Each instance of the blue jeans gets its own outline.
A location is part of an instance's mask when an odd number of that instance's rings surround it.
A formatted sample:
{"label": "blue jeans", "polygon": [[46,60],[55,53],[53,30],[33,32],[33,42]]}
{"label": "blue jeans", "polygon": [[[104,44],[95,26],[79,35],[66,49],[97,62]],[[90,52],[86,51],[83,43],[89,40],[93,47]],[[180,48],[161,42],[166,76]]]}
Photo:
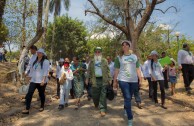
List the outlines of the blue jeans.
{"label": "blue jeans", "polygon": [[123,94],[124,100],[124,109],[125,109],[127,113],[128,119],[129,120],[133,119],[133,117],[131,107],[131,99],[134,92],[134,91],[138,89],[138,82],[130,82],[118,81],[120,87]]}

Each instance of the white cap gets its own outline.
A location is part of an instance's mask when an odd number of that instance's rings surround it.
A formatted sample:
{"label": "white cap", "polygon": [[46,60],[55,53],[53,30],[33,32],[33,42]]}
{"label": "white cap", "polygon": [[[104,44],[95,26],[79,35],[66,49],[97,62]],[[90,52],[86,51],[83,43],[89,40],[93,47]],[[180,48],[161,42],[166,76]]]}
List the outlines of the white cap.
{"label": "white cap", "polygon": [[131,41],[127,40],[123,40],[122,42],[121,40],[121,45],[124,43],[128,43],[131,47]]}
{"label": "white cap", "polygon": [[152,51],[151,51],[150,55],[157,55],[158,57],[158,52],[154,50]]}
{"label": "white cap", "polygon": [[64,59],[63,58],[59,58],[61,59],[57,62],[64,62]]}
{"label": "white cap", "polygon": [[39,50],[38,48],[37,54],[39,52],[44,54],[45,55],[46,54],[44,50],[45,49],[40,48]]}
{"label": "white cap", "polygon": [[172,58],[169,59],[174,62],[175,65],[176,63],[176,61]]}

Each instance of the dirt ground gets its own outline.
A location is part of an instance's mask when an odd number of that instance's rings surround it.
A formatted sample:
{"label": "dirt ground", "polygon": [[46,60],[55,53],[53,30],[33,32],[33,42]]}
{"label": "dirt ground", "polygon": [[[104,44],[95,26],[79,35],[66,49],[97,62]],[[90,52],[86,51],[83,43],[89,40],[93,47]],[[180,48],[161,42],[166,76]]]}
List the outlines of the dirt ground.
{"label": "dirt ground", "polygon": [[[22,115],[21,112],[25,106],[21,99],[25,95],[21,95],[18,93],[18,89],[21,85],[19,82],[14,84],[11,82],[4,83],[0,79],[0,126],[127,126],[127,119],[124,114],[123,105],[123,99],[122,95],[119,90],[118,95],[113,101],[108,101],[108,111],[106,117],[100,117],[99,111],[94,108],[92,101],[88,101],[84,95],[82,101],[82,105],[79,110],[75,110],[75,100],[70,98],[69,103],[69,107],[65,108],[61,111],[57,110],[59,102],[60,101],[52,97],[52,96],[56,94],[56,81],[52,78],[48,85],[49,92],[47,92],[47,101],[44,112],[38,112],[40,101],[37,101],[37,91],[33,98],[32,107],[29,115]],[[148,89],[147,82],[145,81],[140,92],[142,100],[143,109],[138,109],[133,98],[133,106],[132,108],[134,116],[134,126],[194,126],[194,91],[192,91],[192,95],[188,96],[184,91],[183,85],[182,83],[182,78],[177,85],[177,92],[175,96],[170,96],[170,90],[166,90],[166,95],[167,97],[166,102],[167,110],[161,109],[160,105],[156,105],[148,98],[147,87]],[[191,87],[194,88],[194,82]],[[14,68],[14,64],[12,67]],[[1,74],[1,68],[0,71]],[[160,99],[160,97],[157,98]]]}

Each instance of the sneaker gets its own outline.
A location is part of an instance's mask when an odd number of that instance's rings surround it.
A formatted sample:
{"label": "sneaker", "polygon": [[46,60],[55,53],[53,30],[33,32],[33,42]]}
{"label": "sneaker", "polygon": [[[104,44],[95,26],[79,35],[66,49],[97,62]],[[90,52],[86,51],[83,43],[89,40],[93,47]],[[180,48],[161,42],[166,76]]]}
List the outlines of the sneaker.
{"label": "sneaker", "polygon": [[43,110],[45,109],[41,107],[39,110],[39,112],[45,111]]}
{"label": "sneaker", "polygon": [[137,103],[137,107],[140,109],[142,109],[142,107],[140,103]]}
{"label": "sneaker", "polygon": [[164,109],[167,109],[167,107],[163,105],[160,106]]}
{"label": "sneaker", "polygon": [[64,105],[59,105],[58,109],[60,110],[64,109]]}
{"label": "sneaker", "polygon": [[66,102],[65,107],[68,107],[68,103],[67,104]]}
{"label": "sneaker", "polygon": [[29,110],[26,110],[26,109],[22,111],[22,114],[29,114]]}
{"label": "sneaker", "polygon": [[103,117],[107,114],[104,112],[100,112],[102,118]]}
{"label": "sneaker", "polygon": [[133,126],[133,120],[128,120],[128,126]]}
{"label": "sneaker", "polygon": [[187,95],[191,95],[191,91],[189,89],[187,92]]}

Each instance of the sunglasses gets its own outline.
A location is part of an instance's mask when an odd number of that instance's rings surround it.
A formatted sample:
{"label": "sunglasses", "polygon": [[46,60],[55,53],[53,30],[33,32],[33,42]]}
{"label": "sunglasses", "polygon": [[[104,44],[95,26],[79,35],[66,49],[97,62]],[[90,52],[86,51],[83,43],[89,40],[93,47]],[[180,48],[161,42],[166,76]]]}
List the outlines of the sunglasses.
{"label": "sunglasses", "polygon": [[95,53],[102,53],[99,51],[95,51]]}

